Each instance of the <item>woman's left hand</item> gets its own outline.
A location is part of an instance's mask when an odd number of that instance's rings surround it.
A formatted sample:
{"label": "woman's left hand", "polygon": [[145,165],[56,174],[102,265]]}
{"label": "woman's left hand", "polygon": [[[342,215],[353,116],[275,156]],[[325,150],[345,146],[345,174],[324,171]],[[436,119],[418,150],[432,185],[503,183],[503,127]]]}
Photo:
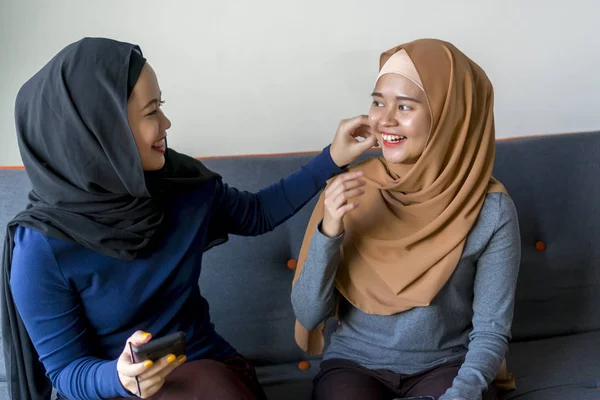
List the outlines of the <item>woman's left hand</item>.
{"label": "woman's left hand", "polygon": [[[367,115],[361,115],[353,118],[342,120],[338,128],[330,149],[331,156],[333,160],[338,167],[343,167],[351,163],[368,150],[377,145],[377,136],[370,131]],[[361,137],[365,140],[359,141],[357,138]]]}
{"label": "woman's left hand", "polygon": [[[173,354],[165,356],[155,362],[150,360],[138,363],[133,363],[129,343],[134,346],[139,346],[149,342],[151,338],[151,334],[140,331],[137,331],[128,339],[123,351],[117,362],[117,374],[122,386],[129,392],[141,398],[145,399],[150,397],[160,390],[165,382],[166,377],[176,368],[183,364],[186,360],[185,355],[178,358]],[[138,387],[140,391],[138,394]]]}

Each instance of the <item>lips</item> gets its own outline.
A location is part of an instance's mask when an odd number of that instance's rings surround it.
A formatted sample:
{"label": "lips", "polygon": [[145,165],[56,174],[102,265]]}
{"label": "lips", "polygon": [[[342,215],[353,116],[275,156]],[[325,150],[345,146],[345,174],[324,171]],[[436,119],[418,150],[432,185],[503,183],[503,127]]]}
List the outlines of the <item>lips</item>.
{"label": "lips", "polygon": [[152,145],[152,149],[160,153],[164,154],[166,150],[166,137],[163,137]]}

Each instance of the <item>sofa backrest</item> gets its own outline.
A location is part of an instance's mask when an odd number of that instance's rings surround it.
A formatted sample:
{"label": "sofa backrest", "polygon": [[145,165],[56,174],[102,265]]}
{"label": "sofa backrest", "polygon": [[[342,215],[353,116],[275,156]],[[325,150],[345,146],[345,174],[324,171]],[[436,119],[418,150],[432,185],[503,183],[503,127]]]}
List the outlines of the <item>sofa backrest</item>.
{"label": "sofa backrest", "polygon": [[[513,330],[513,342],[589,331],[600,330],[600,184],[600,132],[523,138],[498,142],[494,176],[504,183],[518,210],[522,241],[522,261],[517,292]],[[202,290],[211,302],[213,318],[220,332],[258,363],[293,362],[305,356],[298,349],[293,339],[294,318],[289,299],[293,274],[286,266],[288,260],[297,258],[305,228],[316,199],[312,200],[303,210],[272,233],[256,238],[232,238],[230,243],[206,253],[201,283]],[[206,164],[223,175],[226,182],[246,190],[257,190],[290,173],[311,158],[307,155],[209,160]]]}
{"label": "sofa backrest", "polygon": [[[600,244],[600,203],[600,132],[527,138],[499,142],[497,148],[495,176],[504,183],[517,206],[522,238],[522,261],[513,329],[513,341],[519,341],[600,329]],[[316,197],[301,211],[273,232],[254,238],[231,237],[228,243],[208,251],[204,256],[200,287],[211,306],[211,314],[218,331],[242,353],[259,365],[297,361],[306,357],[293,341],[294,317],[290,302],[290,294],[293,271],[288,268],[288,261],[297,258],[306,225],[315,202]],[[312,155],[288,155],[255,157],[207,159],[206,166],[220,173],[229,184],[243,190],[256,191],[291,173],[309,160]],[[4,227],[10,218],[24,207],[30,184],[23,170],[0,170],[0,226]],[[0,362],[0,379],[3,375],[4,364]],[[545,250],[539,251],[540,246],[539,242],[545,243]],[[5,231],[2,227],[0,238],[4,238]]]}
{"label": "sofa backrest", "polygon": [[[7,224],[16,214],[24,209],[27,203],[27,195],[31,187],[29,180],[24,170],[12,169],[0,169],[0,235],[1,245],[3,248]],[[5,381],[6,377],[4,359],[4,355],[2,342],[0,339],[0,381]],[[2,332],[0,332],[1,339]]]}
{"label": "sofa backrest", "polygon": [[522,245],[522,259],[518,284],[513,331],[513,342],[591,331],[600,329],[600,132],[526,138],[498,143],[495,170],[495,176],[505,184],[516,205],[519,216]]}

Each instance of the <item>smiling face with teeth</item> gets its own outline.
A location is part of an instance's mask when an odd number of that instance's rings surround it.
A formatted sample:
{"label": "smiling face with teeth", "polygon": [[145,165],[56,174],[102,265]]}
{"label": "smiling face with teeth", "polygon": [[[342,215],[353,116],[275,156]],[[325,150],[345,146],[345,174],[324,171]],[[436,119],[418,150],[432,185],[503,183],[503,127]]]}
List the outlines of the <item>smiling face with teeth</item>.
{"label": "smiling face with teeth", "polygon": [[161,108],[162,103],[160,87],[155,73],[149,64],[145,64],[135,85],[128,100],[127,111],[129,124],[136,142],[142,163],[142,168],[146,171],[159,170],[164,166],[165,160],[164,154],[166,150],[166,131],[170,128],[171,124],[170,120],[166,117]]}
{"label": "smiling face with teeth", "polygon": [[424,91],[414,82],[402,75],[394,73],[389,73],[381,76],[377,82],[373,94],[373,102],[369,112],[369,119],[371,127],[377,134],[382,147],[383,155],[388,162],[396,164],[415,164],[425,149],[431,125],[431,116]]}

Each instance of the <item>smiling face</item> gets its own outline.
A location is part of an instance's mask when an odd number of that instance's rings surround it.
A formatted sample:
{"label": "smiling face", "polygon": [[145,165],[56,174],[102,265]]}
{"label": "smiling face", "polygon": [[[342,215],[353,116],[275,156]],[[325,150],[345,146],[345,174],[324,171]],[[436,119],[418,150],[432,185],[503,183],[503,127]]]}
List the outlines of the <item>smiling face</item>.
{"label": "smiling face", "polygon": [[414,82],[402,75],[394,73],[389,73],[381,76],[378,80],[373,93],[373,102],[369,112],[369,119],[372,130],[376,132],[382,146],[383,156],[388,162],[396,164],[415,164],[420,157],[426,146],[431,125],[431,116],[424,91]]}
{"label": "smiling face", "polygon": [[166,150],[166,131],[170,128],[171,124],[170,120],[166,117],[161,108],[163,102],[161,98],[161,93],[157,78],[155,73],[149,64],[145,64],[135,85],[129,98],[127,107],[128,121],[137,145],[142,162],[142,166],[145,171],[159,170],[164,166],[165,160],[164,154]]}

